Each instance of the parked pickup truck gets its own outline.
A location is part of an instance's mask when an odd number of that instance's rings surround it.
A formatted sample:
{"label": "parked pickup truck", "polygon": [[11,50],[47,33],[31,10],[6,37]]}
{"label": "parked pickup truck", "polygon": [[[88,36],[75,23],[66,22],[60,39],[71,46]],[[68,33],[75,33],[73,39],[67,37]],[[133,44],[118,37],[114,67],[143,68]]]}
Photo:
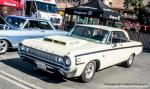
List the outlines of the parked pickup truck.
{"label": "parked pickup truck", "polygon": [[44,37],[46,38],[35,39],[31,39],[25,40],[19,44],[19,53],[22,60],[35,64],[37,68],[48,71],[53,71],[53,70],[57,71],[63,75],[68,78],[72,78],[77,77],[83,82],[87,82],[91,81],[96,71],[109,67],[113,65],[119,64],[123,66],[128,68],[129,67],[133,64],[134,58],[135,56],[140,54],[142,51],[142,46],[141,42],[138,42],[130,40],[128,35],[126,31],[116,28],[104,26],[94,25],[83,25],[77,24],[79,25],[75,25],[75,26],[67,36],[59,36],[59,35]]}

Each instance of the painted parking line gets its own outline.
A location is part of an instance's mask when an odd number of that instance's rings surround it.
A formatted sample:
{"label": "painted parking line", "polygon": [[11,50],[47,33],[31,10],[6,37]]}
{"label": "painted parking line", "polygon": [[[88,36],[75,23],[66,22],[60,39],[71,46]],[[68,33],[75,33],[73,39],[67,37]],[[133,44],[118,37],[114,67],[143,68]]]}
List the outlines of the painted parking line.
{"label": "painted parking line", "polygon": [[6,72],[2,70],[0,70],[0,78],[1,78],[7,81],[20,87],[24,89],[43,89],[37,86],[27,82],[18,78],[14,76],[9,74]]}

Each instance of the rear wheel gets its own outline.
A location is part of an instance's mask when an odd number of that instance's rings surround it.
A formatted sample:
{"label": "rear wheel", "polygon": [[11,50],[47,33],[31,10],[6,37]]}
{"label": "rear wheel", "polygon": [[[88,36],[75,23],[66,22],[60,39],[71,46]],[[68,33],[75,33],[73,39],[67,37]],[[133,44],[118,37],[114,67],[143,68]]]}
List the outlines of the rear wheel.
{"label": "rear wheel", "polygon": [[88,63],[85,68],[83,72],[80,77],[79,76],[80,81],[85,83],[91,81],[92,80],[95,73],[96,65],[97,64],[93,61],[92,61]]}
{"label": "rear wheel", "polygon": [[123,66],[127,68],[131,67],[133,63],[134,59],[134,55],[131,55],[127,61],[123,62]]}
{"label": "rear wheel", "polygon": [[0,54],[6,53],[9,47],[9,43],[5,40],[1,39],[0,42]]}

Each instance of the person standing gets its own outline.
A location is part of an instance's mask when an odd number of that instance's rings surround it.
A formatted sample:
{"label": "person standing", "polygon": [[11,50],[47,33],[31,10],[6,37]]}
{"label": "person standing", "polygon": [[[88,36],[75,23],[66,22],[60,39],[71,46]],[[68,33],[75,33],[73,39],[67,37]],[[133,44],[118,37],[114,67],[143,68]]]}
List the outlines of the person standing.
{"label": "person standing", "polygon": [[139,22],[136,22],[135,24],[135,28],[136,32],[139,32],[142,26]]}

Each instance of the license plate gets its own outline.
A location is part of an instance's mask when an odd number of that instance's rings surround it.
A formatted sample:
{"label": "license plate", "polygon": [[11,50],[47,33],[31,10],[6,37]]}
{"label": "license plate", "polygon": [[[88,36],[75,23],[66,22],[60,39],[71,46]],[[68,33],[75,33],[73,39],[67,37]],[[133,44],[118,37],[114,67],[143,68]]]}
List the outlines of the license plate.
{"label": "license plate", "polygon": [[36,61],[37,67],[37,68],[46,70],[46,64],[40,61]]}

